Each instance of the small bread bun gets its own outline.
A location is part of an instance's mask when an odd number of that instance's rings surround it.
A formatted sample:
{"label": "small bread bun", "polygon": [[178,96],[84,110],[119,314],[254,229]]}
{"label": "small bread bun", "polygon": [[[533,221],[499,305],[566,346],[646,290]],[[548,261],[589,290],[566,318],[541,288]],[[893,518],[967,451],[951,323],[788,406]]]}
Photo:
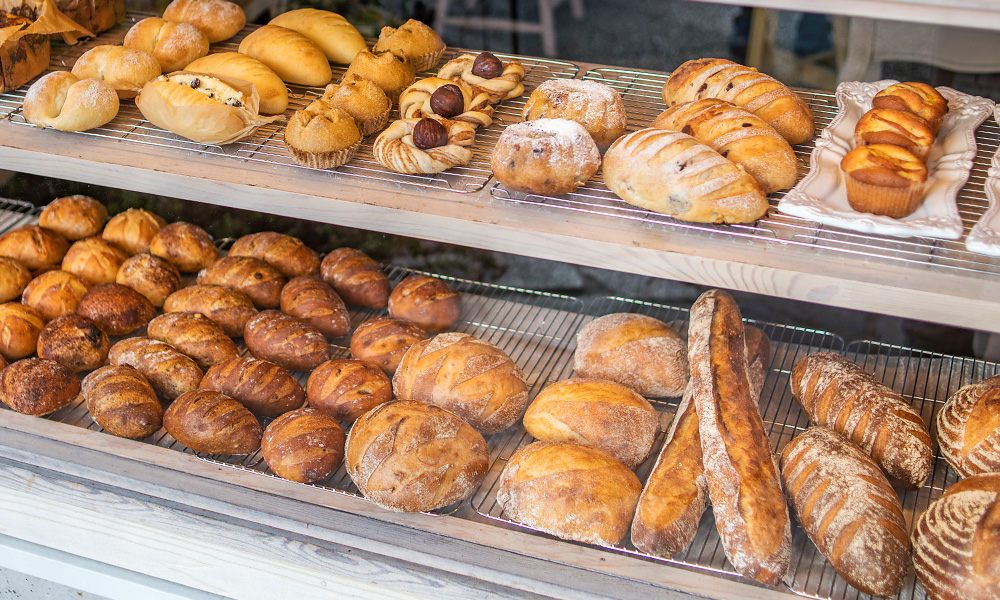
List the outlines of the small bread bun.
{"label": "small bread bun", "polygon": [[260,423],[244,406],[232,398],[211,390],[194,390],[181,395],[164,411],[163,426],[177,441],[195,451],[210,454],[248,454],[259,450],[263,431]]}
{"label": "small bread bun", "polygon": [[345,111],[329,105],[318,99],[304,109],[294,113],[284,131],[284,142],[296,163],[310,168],[323,169],[336,168],[346,163],[353,157],[361,143],[362,136],[353,117]]}
{"label": "small bread bun", "polygon": [[607,150],[613,142],[625,133],[627,124],[626,112],[619,93],[609,86],[595,81],[571,79],[554,79],[543,82],[533,91],[525,105],[522,113],[525,121],[543,118],[563,118],[578,122],[591,134],[598,147],[602,152]]}
{"label": "small bread bun", "polygon": [[321,262],[321,277],[348,303],[374,309],[386,308],[391,290],[390,282],[379,264],[360,250],[344,247],[328,253]]}
{"label": "small bread bun", "polygon": [[312,371],[306,384],[306,395],[310,406],[340,421],[353,422],[362,415],[373,408],[393,399],[391,381],[378,366],[362,361],[343,358],[335,358],[321,364]]}
{"label": "small bread bun", "polygon": [[142,374],[133,367],[125,365],[108,365],[89,374],[83,379],[81,394],[86,400],[89,413],[96,423],[113,435],[133,439],[145,438],[159,430],[162,424],[163,408],[152,387]]}
{"label": "small bread bun", "polygon": [[491,161],[495,177],[510,190],[525,193],[545,195],[560,195],[572,192],[592,177],[600,167],[602,157],[593,138],[580,123],[561,118],[557,119],[544,118],[510,125],[503,132],[497,142]]}
{"label": "small bread bun", "polygon": [[243,256],[226,256],[210,264],[198,273],[197,283],[203,285],[220,285],[244,293],[249,296],[258,309],[277,308],[280,303],[281,292],[287,281],[280,271],[258,258]]}
{"label": "small bread bun", "polygon": [[0,235],[0,256],[6,256],[16,259],[27,268],[32,271],[52,265],[59,265],[68,249],[69,243],[64,237],[52,230],[37,226],[23,226]]}
{"label": "small bread bun", "polygon": [[66,314],[75,312],[80,301],[90,288],[90,284],[81,278],[65,271],[54,269],[42,273],[30,281],[24,289],[21,299],[22,303],[36,310],[47,320],[52,320]]}
{"label": "small bread bun", "polygon": [[320,411],[310,408],[303,408],[285,414],[274,420],[263,433],[262,452],[265,462],[279,477],[303,483],[308,483],[324,479],[335,472],[343,460],[345,440],[344,430],[336,420]]}
{"label": "small bread bun", "polygon": [[168,296],[179,289],[181,281],[179,271],[165,259],[146,253],[134,255],[123,262],[116,276],[115,282],[128,286],[142,294],[156,307],[161,307]]}
{"label": "small bread bun", "polygon": [[257,416],[274,417],[302,407],[305,402],[305,392],[300,384],[287,369],[268,361],[258,359],[249,354],[213,365],[205,374],[200,383],[198,388],[218,391],[237,400]]}
{"label": "small bread bun", "polygon": [[394,288],[388,300],[389,316],[413,322],[428,332],[437,332],[451,329],[460,320],[462,308],[461,294],[444,281],[430,276],[414,274],[407,277]]}
{"label": "small bread bun", "polygon": [[80,79],[92,78],[102,80],[115,89],[120,99],[134,98],[146,82],[161,75],[161,65],[155,56],[148,52],[121,46],[105,45],[97,45],[86,52],[73,64],[72,73]]}
{"label": "small bread bun", "polygon": [[274,25],[265,25],[255,30],[245,37],[239,46],[239,52],[255,59],[266,65],[278,75],[285,82],[306,86],[319,87],[327,85],[332,78],[332,71],[328,59],[321,49],[299,32],[287,28]]}
{"label": "small bread bun", "polygon": [[280,307],[283,312],[299,318],[314,327],[330,340],[350,333],[351,325],[350,316],[344,303],[332,288],[317,276],[301,276],[292,279],[282,288],[280,298]]}
{"label": "small bread bun", "polygon": [[248,81],[256,87],[260,96],[259,112],[263,114],[283,114],[288,107],[288,90],[277,74],[263,63],[243,54],[236,52],[222,52],[210,54],[194,61],[187,65],[186,70],[194,72],[209,73],[231,77]]}
{"label": "small bread bun", "polygon": [[368,49],[362,34],[342,16],[334,12],[309,8],[303,8],[282,13],[271,20],[268,24],[283,27],[296,31],[309,39],[324,53],[329,61],[344,64],[350,64],[359,51]]}
{"label": "small bread bun", "polygon": [[39,215],[39,226],[53,230],[71,241],[99,235],[108,219],[108,214],[104,205],[92,198],[82,195],[73,195],[55,199],[46,206]]}
{"label": "small bread bun", "polygon": [[35,354],[39,334],[46,323],[39,312],[30,307],[17,302],[0,303],[0,354],[9,361]]}
{"label": "small bread bun", "polygon": [[373,52],[389,52],[409,62],[415,71],[424,71],[436,65],[447,47],[439,35],[431,28],[422,22],[411,18],[398,28],[386,26],[381,29],[379,37],[373,48]]}
{"label": "small bread bun", "polygon": [[210,43],[217,43],[230,38],[240,31],[246,25],[246,16],[240,5],[223,0],[174,0],[164,9],[163,18],[169,21],[176,21],[188,23],[203,31]]}
{"label": "small bread bun", "polygon": [[127,253],[116,245],[100,237],[90,237],[73,242],[62,261],[62,270],[75,274],[92,284],[114,282],[121,266],[128,257]]}
{"label": "small bread bun", "polygon": [[872,100],[872,108],[883,108],[909,111],[925,119],[931,126],[933,133],[937,134],[948,110],[948,102],[934,87],[922,82],[900,82],[889,86],[875,95]]}
{"label": "small bread bun", "polygon": [[175,222],[161,228],[150,241],[150,253],[166,260],[172,264],[181,272],[196,272],[208,267],[218,260],[219,253],[211,237],[205,230],[198,226],[187,222]]}
{"label": "small bread bun", "polygon": [[29,270],[17,260],[9,257],[0,257],[0,302],[5,302],[13,300],[20,297],[26,285],[30,282],[32,278]]}
{"label": "small bread bun", "polygon": [[170,21],[157,17],[149,17],[138,22],[127,32],[123,42],[124,47],[146,52],[153,55],[159,63],[164,74],[184,69],[185,66],[196,59],[207,55],[209,50],[209,40],[201,29],[188,23]]}
{"label": "small bread bun", "polygon": [[415,80],[415,73],[411,65],[390,52],[373,53],[363,49],[357,54],[345,73],[342,79],[347,80],[352,74],[371,81],[384,91],[392,103],[397,103],[403,90]]}
{"label": "small bread bun", "polygon": [[0,400],[19,413],[40,416],[50,414],[70,403],[80,393],[80,380],[74,373],[56,361],[43,358],[28,358],[11,364],[0,372]]}
{"label": "small bread bun", "polygon": [[243,335],[245,324],[258,313],[249,297],[242,293],[218,285],[195,285],[179,289],[164,300],[163,309],[164,313],[179,312],[194,312],[203,314],[219,324],[228,336],[235,338]]}
{"label": "small bread bun", "polygon": [[81,299],[77,308],[77,313],[92,318],[107,335],[119,336],[126,335],[145,325],[155,316],[156,310],[146,297],[126,286],[115,283],[103,283],[93,287]]}
{"label": "small bread bun", "polygon": [[119,101],[117,93],[109,84],[97,79],[81,79],[67,71],[54,71],[42,77],[32,84],[25,95],[23,106],[23,115],[26,120],[35,125],[53,128],[64,131],[83,131],[99,127],[114,119],[119,109]]}
{"label": "small bread bun", "polygon": [[102,237],[124,249],[131,254],[149,252],[150,241],[159,230],[167,224],[163,218],[143,209],[131,208],[110,218],[104,229]]}
{"label": "small bread bun", "polygon": [[858,121],[855,128],[855,146],[865,146],[873,144],[890,144],[900,146],[910,151],[918,158],[925,161],[935,140],[935,134],[927,121],[921,117],[911,112],[884,108],[875,108],[863,114]]}
{"label": "small bread bun", "polygon": [[394,374],[403,356],[411,345],[428,338],[428,333],[414,323],[389,317],[375,317],[358,325],[350,339],[350,350],[353,358],[375,364],[387,374]]}
{"label": "small bread bun", "polygon": [[105,363],[110,347],[109,339],[93,320],[78,314],[67,314],[50,321],[40,332],[37,342],[37,352],[39,357],[55,360],[75,372],[79,372],[94,369]]}

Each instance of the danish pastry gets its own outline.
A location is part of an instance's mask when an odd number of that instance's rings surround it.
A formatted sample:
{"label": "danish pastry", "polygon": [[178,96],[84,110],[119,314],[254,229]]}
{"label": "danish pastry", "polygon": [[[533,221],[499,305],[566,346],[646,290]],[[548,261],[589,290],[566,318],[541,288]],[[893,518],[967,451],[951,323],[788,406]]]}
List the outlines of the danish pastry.
{"label": "danish pastry", "polygon": [[402,119],[394,122],[376,138],[373,147],[373,153],[377,161],[386,168],[396,172],[410,174],[434,174],[456,166],[463,166],[469,163],[473,154],[471,147],[475,140],[475,126],[470,123],[425,117],[421,119]]}
{"label": "danish pastry", "polygon": [[524,91],[522,80],[525,76],[525,70],[519,62],[511,61],[505,64],[490,52],[484,52],[478,55],[463,54],[453,59],[442,66],[438,73],[438,77],[462,82],[469,86],[475,93],[487,93],[491,103],[496,104],[503,100],[519,97]]}
{"label": "danish pastry", "polygon": [[473,94],[466,85],[437,77],[431,77],[417,81],[404,90],[400,97],[400,113],[403,118],[417,118],[435,115],[448,119],[471,123],[477,127],[487,127],[492,123],[493,107],[489,102],[489,96],[484,93]]}

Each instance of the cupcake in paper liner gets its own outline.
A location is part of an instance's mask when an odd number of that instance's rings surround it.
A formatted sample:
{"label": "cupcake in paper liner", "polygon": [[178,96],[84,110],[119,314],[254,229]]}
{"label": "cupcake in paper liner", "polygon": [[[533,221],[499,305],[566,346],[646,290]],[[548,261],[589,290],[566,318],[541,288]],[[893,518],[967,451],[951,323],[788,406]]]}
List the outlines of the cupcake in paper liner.
{"label": "cupcake in paper liner", "polygon": [[886,144],[874,144],[853,149],[841,160],[841,167],[844,172],[848,202],[853,210],[900,219],[912,214],[920,205],[928,176],[927,166],[911,152],[902,147]]}
{"label": "cupcake in paper liner", "polygon": [[303,110],[296,112],[289,121],[284,133],[285,144],[297,164],[313,168],[324,169],[334,168],[343,165],[351,159],[361,144],[362,137],[354,118],[345,111],[317,101]]}
{"label": "cupcake in paper liner", "polygon": [[382,89],[393,104],[397,103],[403,90],[415,80],[414,69],[409,62],[390,52],[383,52],[375,53],[367,51],[362,51],[357,54],[340,81],[347,81],[354,75],[369,80]]}
{"label": "cupcake in paper liner", "polygon": [[436,65],[447,47],[441,38],[432,28],[421,22],[410,18],[406,23],[397,28],[387,26],[382,28],[378,40],[373,48],[374,52],[390,52],[408,61],[416,72],[425,71]]}

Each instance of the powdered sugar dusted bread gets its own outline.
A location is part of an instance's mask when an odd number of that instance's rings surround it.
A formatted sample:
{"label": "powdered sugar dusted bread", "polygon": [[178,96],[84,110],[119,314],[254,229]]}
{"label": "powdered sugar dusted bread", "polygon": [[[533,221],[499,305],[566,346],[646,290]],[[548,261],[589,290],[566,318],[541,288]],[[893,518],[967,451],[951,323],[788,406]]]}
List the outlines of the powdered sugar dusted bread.
{"label": "powdered sugar dusted bread", "polygon": [[620,95],[612,88],[596,81],[571,79],[552,79],[542,83],[533,91],[525,105],[522,114],[525,121],[529,121],[544,118],[563,118],[578,122],[590,133],[599,149],[603,152],[617,139],[625,133],[627,122],[626,114]]}
{"label": "powdered sugar dusted bread", "polygon": [[601,163],[600,153],[591,135],[577,122],[559,118],[544,118],[508,126],[498,139],[491,161],[495,177],[508,188],[519,192],[546,195],[559,195],[571,192],[582,185],[596,173]]}
{"label": "powdered sugar dusted bread", "polygon": [[942,454],[952,468],[962,477],[991,472],[1000,472],[1000,376],[995,376],[979,382],[964,386],[951,396],[936,416],[937,435]]}

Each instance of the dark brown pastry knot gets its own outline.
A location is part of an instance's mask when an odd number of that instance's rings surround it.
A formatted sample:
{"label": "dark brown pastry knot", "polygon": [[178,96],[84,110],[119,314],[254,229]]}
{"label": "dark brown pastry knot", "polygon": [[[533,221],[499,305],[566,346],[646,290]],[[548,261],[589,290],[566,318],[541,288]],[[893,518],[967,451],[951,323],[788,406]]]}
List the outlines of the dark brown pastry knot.
{"label": "dark brown pastry knot", "polygon": [[400,97],[400,113],[403,118],[417,118],[435,115],[449,119],[470,123],[477,127],[488,127],[493,121],[492,117],[494,110],[487,93],[475,93],[466,85],[460,81],[454,81],[437,77],[431,77],[419,80],[404,90]]}
{"label": "dark brown pastry knot", "polygon": [[[452,167],[468,164],[472,157],[472,146],[475,140],[475,126],[469,123],[434,117],[401,119],[394,122],[376,138],[373,147],[373,153],[377,161],[386,168],[399,173],[418,174],[429,174],[438,173]],[[442,136],[442,132],[446,133],[446,137]]]}
{"label": "dark brown pastry knot", "polygon": [[474,94],[484,93],[489,96],[490,103],[495,104],[503,100],[519,97],[525,90],[521,82],[525,75],[524,68],[516,61],[509,62],[505,65],[493,54],[486,52],[479,55],[463,54],[445,64],[438,72],[438,77],[454,81],[460,81],[470,87]]}

